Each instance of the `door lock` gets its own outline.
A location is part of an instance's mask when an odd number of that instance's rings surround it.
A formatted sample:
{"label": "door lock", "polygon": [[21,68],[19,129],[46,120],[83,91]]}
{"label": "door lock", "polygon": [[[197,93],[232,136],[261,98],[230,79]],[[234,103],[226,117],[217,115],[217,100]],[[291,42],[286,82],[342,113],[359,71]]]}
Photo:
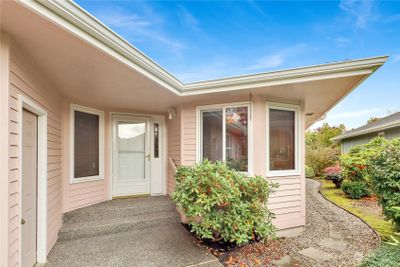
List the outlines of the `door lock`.
{"label": "door lock", "polygon": [[26,222],[22,217],[21,220],[21,225],[24,225]]}
{"label": "door lock", "polygon": [[148,161],[152,160],[151,159],[151,154],[148,154],[144,157],[147,158]]}

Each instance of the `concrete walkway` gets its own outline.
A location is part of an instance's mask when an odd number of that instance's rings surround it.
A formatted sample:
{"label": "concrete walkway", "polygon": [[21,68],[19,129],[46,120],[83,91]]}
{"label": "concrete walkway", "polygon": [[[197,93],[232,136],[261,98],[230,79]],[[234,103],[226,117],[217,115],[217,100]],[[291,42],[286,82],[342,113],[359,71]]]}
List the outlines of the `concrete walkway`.
{"label": "concrete walkway", "polygon": [[203,248],[196,245],[194,238],[179,222],[175,207],[167,197],[149,197],[143,198],[122,199],[109,201],[67,213],[63,219],[63,226],[59,234],[59,239],[49,255],[47,266],[66,266],[70,267],[77,266],[81,267],[97,266],[186,266],[222,266],[217,259]]}

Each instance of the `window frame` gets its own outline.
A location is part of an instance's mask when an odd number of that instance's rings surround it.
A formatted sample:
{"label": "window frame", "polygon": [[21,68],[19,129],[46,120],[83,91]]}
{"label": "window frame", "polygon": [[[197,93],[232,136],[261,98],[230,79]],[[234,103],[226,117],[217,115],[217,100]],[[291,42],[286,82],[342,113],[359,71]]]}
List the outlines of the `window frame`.
{"label": "window frame", "polygon": [[205,111],[211,111],[222,110],[222,123],[223,121],[222,130],[223,134],[222,135],[222,161],[225,162],[226,160],[226,114],[225,110],[228,108],[244,107],[248,108],[248,134],[247,138],[248,146],[248,167],[247,171],[241,172],[246,175],[251,176],[253,175],[253,115],[252,102],[233,102],[231,103],[226,103],[209,105],[199,106],[196,107],[196,163],[200,163],[203,159],[202,160],[203,150],[203,142],[202,138],[203,132],[202,123],[203,125],[202,112]]}
{"label": "window frame", "polygon": [[[297,176],[301,175],[299,165],[300,167],[300,149],[299,136],[300,132],[299,128],[300,124],[300,106],[298,105],[280,103],[272,102],[267,102],[266,105],[266,176],[269,177],[292,176]],[[293,111],[295,114],[295,124],[294,131],[295,129],[294,138],[295,136],[294,145],[294,158],[295,168],[286,170],[270,170],[270,120],[269,122],[270,109],[280,110],[287,111]]]}
{"label": "window frame", "polygon": [[[86,182],[102,180],[104,179],[104,112],[99,110],[87,107],[74,104],[70,104],[70,155],[70,184],[73,184]],[[99,116],[99,175],[75,178],[74,172],[75,164],[75,157],[74,159],[75,153],[75,111],[77,111],[95,115]]]}

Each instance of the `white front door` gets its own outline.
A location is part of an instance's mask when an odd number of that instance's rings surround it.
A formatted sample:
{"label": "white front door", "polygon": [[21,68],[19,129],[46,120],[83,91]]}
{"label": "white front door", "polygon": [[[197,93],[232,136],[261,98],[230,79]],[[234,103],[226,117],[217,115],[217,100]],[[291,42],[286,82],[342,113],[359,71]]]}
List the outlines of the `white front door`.
{"label": "white front door", "polygon": [[37,253],[37,162],[38,140],[38,120],[36,115],[24,109],[23,111],[22,132],[22,187],[21,194],[22,198],[21,213],[21,245],[22,261],[21,266],[27,266],[31,267],[35,265]]}
{"label": "white front door", "polygon": [[113,166],[112,193],[113,197],[123,196],[142,195],[150,194],[150,165],[151,161],[150,148],[150,118],[146,117],[119,115],[113,116]]}

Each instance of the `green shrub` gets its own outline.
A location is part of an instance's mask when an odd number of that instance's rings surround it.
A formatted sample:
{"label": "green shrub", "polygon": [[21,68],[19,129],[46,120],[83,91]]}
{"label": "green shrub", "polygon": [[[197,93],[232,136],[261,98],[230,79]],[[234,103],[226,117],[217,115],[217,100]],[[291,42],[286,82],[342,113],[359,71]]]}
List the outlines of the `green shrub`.
{"label": "green shrub", "polygon": [[398,233],[394,233],[394,235],[390,235],[390,239],[388,242],[384,242],[387,244],[392,246],[396,246],[400,247],[400,232]]}
{"label": "green shrub", "polygon": [[358,266],[361,267],[397,267],[399,266],[400,258],[400,247],[396,246],[384,245],[379,248],[373,253],[364,259],[362,263]]}
{"label": "green shrub", "polygon": [[259,176],[253,177],[246,177],[242,174],[228,167],[223,163],[219,162],[215,163],[205,161],[201,163],[190,167],[183,166],[178,169],[176,176],[176,188],[172,195],[172,198],[187,218],[192,230],[198,237],[202,238],[211,239],[215,241],[221,240],[238,244],[242,244],[247,242],[256,237],[263,238],[270,236],[274,236],[275,228],[271,222],[274,216],[267,208],[266,203],[271,191],[276,185]]}
{"label": "green shrub", "polygon": [[323,170],[327,167],[331,166],[336,165],[339,158],[340,153],[340,149],[336,147],[320,147],[316,149],[307,149],[306,152],[306,165],[313,169],[315,176],[319,177],[323,174]]}
{"label": "green shrub", "polygon": [[314,170],[310,167],[306,165],[305,168],[305,173],[306,177],[311,177],[309,178],[315,177],[315,175]]}
{"label": "green shrub", "polygon": [[384,144],[378,153],[371,157],[368,163],[369,165],[368,171],[372,179],[372,187],[375,193],[378,197],[379,202],[383,208],[383,212],[386,218],[393,221],[395,224],[397,229],[400,230],[400,139],[396,138],[391,141]]}
{"label": "green shrub", "polygon": [[342,184],[341,188],[350,198],[355,199],[359,199],[366,196],[369,196],[371,192],[370,191],[368,187],[364,182],[358,181],[347,181]]}
{"label": "green shrub", "polygon": [[387,143],[386,138],[378,137],[366,144],[353,147],[347,154],[343,154],[340,158],[340,164],[343,178],[347,179],[351,181],[362,181],[370,185],[370,178],[369,173],[367,169],[369,159],[374,155],[379,152],[383,145]]}

